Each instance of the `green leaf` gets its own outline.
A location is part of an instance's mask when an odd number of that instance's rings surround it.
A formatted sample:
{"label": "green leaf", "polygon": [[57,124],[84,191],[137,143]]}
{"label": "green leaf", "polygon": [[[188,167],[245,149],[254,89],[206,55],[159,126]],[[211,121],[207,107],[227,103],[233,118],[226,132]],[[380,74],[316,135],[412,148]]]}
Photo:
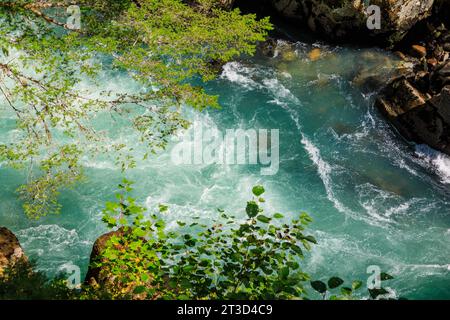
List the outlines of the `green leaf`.
{"label": "green leaf", "polygon": [[142,237],[146,236],[146,232],[140,228],[135,228],[133,231],[133,235],[135,235],[137,237]]}
{"label": "green leaf", "polygon": [[307,241],[312,243],[317,244],[317,240],[312,236],[308,235],[310,236],[306,236],[302,239],[308,240]]}
{"label": "green leaf", "polygon": [[264,193],[265,191],[264,187],[259,185],[254,187],[253,187],[252,191],[255,196],[258,197]]}
{"label": "green leaf", "polygon": [[356,280],[358,281],[353,281],[352,284],[352,289],[355,290],[359,290],[357,289],[361,288],[362,284],[362,281]]}
{"label": "green leaf", "polygon": [[347,287],[342,287],[341,290],[341,294],[344,295],[348,296],[351,295],[352,291],[352,289]]}
{"label": "green leaf", "polygon": [[268,217],[263,215],[258,215],[257,218],[257,220],[263,223],[269,223],[271,220],[272,219]]}
{"label": "green leaf", "polygon": [[169,207],[168,206],[163,204],[159,204],[159,209],[160,213],[163,213],[167,211]]}
{"label": "green leaf", "polygon": [[311,287],[316,291],[322,294],[326,292],[327,291],[327,287],[325,283],[321,281],[312,281],[311,283]]}
{"label": "green leaf", "polygon": [[289,267],[287,266],[280,268],[279,274],[281,279],[287,279],[287,278],[289,275]]}
{"label": "green leaf", "polygon": [[353,281],[352,284],[352,288],[353,290],[357,290],[362,286],[363,282],[361,281]]}
{"label": "green leaf", "polygon": [[191,265],[188,265],[183,267],[183,271],[187,273],[192,272],[195,268],[195,267]]}
{"label": "green leaf", "polygon": [[275,213],[274,216],[275,219],[280,219],[285,218],[283,217],[285,216],[280,213]]}
{"label": "green leaf", "polygon": [[341,278],[337,277],[333,277],[328,280],[328,286],[330,289],[334,289],[342,285],[344,282]]}
{"label": "green leaf", "polygon": [[146,288],[143,286],[137,286],[133,291],[134,294],[141,294],[141,293],[145,292]]}
{"label": "green leaf", "polygon": [[247,204],[246,211],[247,215],[251,218],[253,218],[257,216],[260,210],[258,204],[254,201],[249,201]]}

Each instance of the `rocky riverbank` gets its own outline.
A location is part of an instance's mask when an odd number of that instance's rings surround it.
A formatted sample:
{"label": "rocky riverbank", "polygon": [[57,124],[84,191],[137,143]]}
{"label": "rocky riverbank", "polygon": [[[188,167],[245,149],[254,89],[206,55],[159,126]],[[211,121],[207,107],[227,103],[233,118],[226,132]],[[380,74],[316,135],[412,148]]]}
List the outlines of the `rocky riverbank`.
{"label": "rocky riverbank", "polygon": [[[428,31],[428,36],[421,39],[414,44],[409,43],[403,46],[407,53],[413,57],[414,65],[410,74],[392,79],[381,93],[376,102],[378,108],[394,125],[405,138],[420,144],[427,144],[437,150],[450,155],[450,32],[445,25],[438,21],[426,23],[423,27]],[[406,60],[411,58],[400,53]]]}
{"label": "rocky riverbank", "polygon": [[[427,144],[435,149],[450,155],[450,40],[449,23],[450,1],[442,0],[428,0],[424,1],[408,0],[389,1],[375,0],[371,1],[351,0],[336,1],[332,0],[267,0],[262,2],[261,6],[272,7],[285,19],[289,19],[295,23],[301,23],[312,31],[331,40],[355,43],[365,43],[391,48],[404,62],[404,68],[389,80],[357,75],[354,82],[364,87],[384,87],[376,100],[376,106],[391,122],[407,140],[420,144]],[[367,20],[374,13],[368,10],[370,5],[378,5],[381,13],[381,25],[379,29],[368,29]],[[261,47],[265,55],[272,56],[276,50],[276,41],[270,40]],[[243,5],[243,1],[236,1],[237,5]],[[247,10],[251,10],[250,4],[246,4]]]}

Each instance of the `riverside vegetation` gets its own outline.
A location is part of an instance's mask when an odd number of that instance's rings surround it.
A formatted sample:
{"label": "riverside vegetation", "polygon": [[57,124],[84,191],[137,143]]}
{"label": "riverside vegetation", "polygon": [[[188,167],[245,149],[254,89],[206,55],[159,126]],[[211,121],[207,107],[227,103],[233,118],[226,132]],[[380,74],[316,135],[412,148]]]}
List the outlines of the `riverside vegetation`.
{"label": "riverside vegetation", "polygon": [[[111,141],[112,132],[97,131],[94,123],[96,117],[111,114],[127,122],[130,129],[139,131],[146,157],[165,147],[169,138],[178,131],[187,128],[189,124],[182,116],[182,108],[186,106],[199,110],[219,107],[217,96],[207,94],[201,86],[192,85],[188,81],[198,77],[205,81],[214,78],[218,71],[217,67],[243,54],[254,54],[257,41],[262,41],[271,27],[268,19],[257,20],[254,15],[241,15],[239,10],[224,11],[219,0],[206,0],[186,2],[178,0],[112,1],[81,1],[82,30],[68,30],[65,21],[58,17],[65,12],[71,1],[0,1],[0,88],[0,92],[17,121],[18,134],[13,141],[0,143],[0,160],[15,168],[27,170],[28,181],[18,190],[24,204],[24,211],[32,219],[61,211],[57,199],[60,189],[70,187],[83,178],[80,157],[115,153],[117,165],[125,170],[136,165],[129,146]],[[99,79],[104,73],[126,72],[139,88],[139,92],[112,92],[102,89]],[[82,80],[91,82],[90,90],[80,90],[78,86]]]}
{"label": "riverside vegetation", "polygon": [[[323,299],[338,300],[357,299],[364,282],[354,280],[350,286],[344,286],[344,280],[336,276],[332,277],[325,283],[319,280],[311,281],[311,276],[302,271],[300,264],[305,252],[311,250],[311,245],[318,243],[313,236],[305,234],[305,229],[312,220],[306,213],[300,213],[296,219],[286,219],[281,212],[266,216],[261,206],[265,202],[263,195],[265,191],[262,186],[255,186],[252,191],[254,198],[248,202],[245,209],[248,218],[239,222],[235,216],[218,209],[221,220],[206,224],[199,221],[200,217],[191,221],[176,221],[182,229],[176,232],[167,232],[163,217],[167,206],[161,206],[158,213],[149,213],[131,197],[132,183],[126,179],[119,186],[120,191],[116,196],[118,202],[107,202],[102,220],[114,231],[107,235],[101,254],[92,257],[91,266],[84,284],[73,290],[68,289],[63,275],[50,281],[41,273],[32,271],[32,264],[22,260],[6,270],[0,281],[0,299],[170,299],[303,299],[308,297],[308,287],[314,289]],[[387,289],[380,287],[369,290],[369,297],[373,299],[389,298]],[[384,281],[392,279],[390,275],[382,273],[379,280]]]}

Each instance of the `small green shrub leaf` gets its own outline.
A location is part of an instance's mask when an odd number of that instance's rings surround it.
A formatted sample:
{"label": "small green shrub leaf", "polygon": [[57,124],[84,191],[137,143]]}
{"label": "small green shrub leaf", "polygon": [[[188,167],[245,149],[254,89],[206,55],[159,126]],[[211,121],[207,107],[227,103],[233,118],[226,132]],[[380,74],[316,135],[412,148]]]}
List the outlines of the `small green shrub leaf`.
{"label": "small green shrub leaf", "polygon": [[316,291],[322,294],[326,292],[327,291],[327,287],[325,283],[321,281],[312,281],[311,283],[311,287]]}
{"label": "small green shrub leaf", "polygon": [[333,277],[328,280],[328,286],[330,289],[334,289],[342,285],[344,282],[341,278],[337,277]]}
{"label": "small green shrub leaf", "polygon": [[258,197],[264,193],[265,191],[264,187],[259,185],[254,187],[253,187],[252,191],[255,196]]}
{"label": "small green shrub leaf", "polygon": [[254,201],[249,201],[247,204],[246,211],[247,215],[251,218],[253,218],[257,216],[259,212],[259,208],[258,204]]}
{"label": "small green shrub leaf", "polygon": [[258,215],[257,218],[257,220],[263,223],[269,223],[271,220],[272,219],[268,217],[263,215]]}

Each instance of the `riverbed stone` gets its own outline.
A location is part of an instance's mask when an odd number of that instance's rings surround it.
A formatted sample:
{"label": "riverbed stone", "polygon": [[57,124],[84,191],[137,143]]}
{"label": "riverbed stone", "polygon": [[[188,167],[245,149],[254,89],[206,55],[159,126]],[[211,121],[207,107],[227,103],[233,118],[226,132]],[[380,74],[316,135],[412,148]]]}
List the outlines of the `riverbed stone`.
{"label": "riverbed stone", "polygon": [[27,261],[27,257],[26,257],[17,237],[8,229],[4,227],[0,227],[0,276],[3,274],[5,269],[13,267],[18,263]]}
{"label": "riverbed stone", "polygon": [[412,55],[418,58],[422,58],[426,56],[427,55],[427,51],[425,47],[420,45],[413,45],[411,49]]}

